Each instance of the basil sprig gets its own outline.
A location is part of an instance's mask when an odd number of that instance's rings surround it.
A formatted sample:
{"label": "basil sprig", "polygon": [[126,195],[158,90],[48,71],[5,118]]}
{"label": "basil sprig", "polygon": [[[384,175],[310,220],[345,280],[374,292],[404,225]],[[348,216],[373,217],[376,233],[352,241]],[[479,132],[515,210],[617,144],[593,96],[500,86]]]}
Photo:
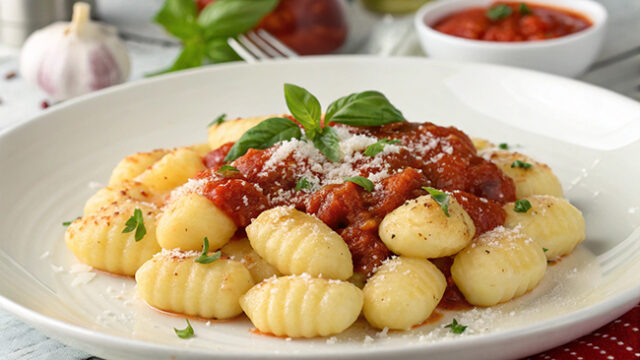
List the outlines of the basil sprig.
{"label": "basil sprig", "polygon": [[311,182],[304,177],[301,177],[297,182],[295,187],[295,191],[300,191],[302,190],[311,188],[313,185]]}
{"label": "basil sprig", "polygon": [[449,211],[450,199],[450,195],[446,193],[431,187],[423,187],[423,189],[429,193],[434,201],[439,205],[446,216],[450,217]]}
{"label": "basil sprig", "polygon": [[210,127],[215,124],[218,125],[223,123],[226,119],[226,113],[223,113],[210,122],[207,126]]}
{"label": "basil sprig", "polygon": [[452,333],[457,334],[461,334],[466,330],[468,326],[465,326],[457,322],[457,319],[454,318],[451,323],[446,325],[445,328],[449,328]]}
{"label": "basil sprig", "polygon": [[147,232],[145,227],[144,222],[142,211],[138,208],[136,208],[133,215],[126,221],[125,226],[121,233],[127,233],[131,232],[135,230],[134,240],[137,242],[143,239]]}
{"label": "basil sprig", "polygon": [[205,7],[199,15],[194,0],[165,0],[163,6],[153,18],[155,22],[164,27],[167,32],[181,40],[183,44],[183,49],[170,68],[150,75],[155,75],[200,66],[207,63],[217,63],[242,60],[227,43],[226,39],[243,33],[256,26],[259,21],[277,5],[278,0],[218,0]]}
{"label": "basil sprig", "polygon": [[522,213],[525,213],[529,211],[532,207],[531,203],[526,199],[522,199],[520,200],[516,200],[514,206],[514,211]]}
{"label": "basil sprig", "polygon": [[187,327],[184,329],[180,329],[174,328],[174,330],[176,334],[179,338],[186,339],[190,338],[194,336],[194,331],[190,323],[188,318],[186,319],[185,319],[187,323]]}
{"label": "basil sprig", "polygon": [[209,249],[209,242],[207,237],[204,237],[203,244],[203,249],[201,254],[198,258],[194,259],[194,262],[202,264],[208,264],[218,260],[221,256],[221,251],[218,251],[212,254],[213,255],[208,255]]}
{"label": "basil sprig", "polygon": [[360,93],[356,93],[340,98],[329,105],[323,122],[320,102],[315,96],[305,89],[299,86],[291,84],[284,84],[284,90],[285,100],[288,108],[298,124],[287,118],[270,118],[250,129],[235,143],[226,157],[224,161],[232,161],[243,155],[250,149],[265,149],[272,146],[276,143],[294,138],[300,139],[302,135],[299,125],[304,128],[305,138],[311,141],[317,149],[331,161],[339,161],[341,156],[340,152],[338,135],[329,123],[341,123],[356,126],[378,126],[394,122],[405,121],[402,113],[392,105],[384,95],[375,91],[367,91]]}
{"label": "basil sprig", "polygon": [[373,191],[374,187],[374,185],[372,181],[365,177],[360,176],[356,176],[354,177],[345,177],[344,180],[346,182],[350,182],[355,183],[355,184],[360,186],[369,192]]}
{"label": "basil sprig", "polygon": [[524,3],[520,3],[519,10],[519,12],[523,15],[529,15],[533,13],[533,11],[529,8],[527,4],[523,2]]}

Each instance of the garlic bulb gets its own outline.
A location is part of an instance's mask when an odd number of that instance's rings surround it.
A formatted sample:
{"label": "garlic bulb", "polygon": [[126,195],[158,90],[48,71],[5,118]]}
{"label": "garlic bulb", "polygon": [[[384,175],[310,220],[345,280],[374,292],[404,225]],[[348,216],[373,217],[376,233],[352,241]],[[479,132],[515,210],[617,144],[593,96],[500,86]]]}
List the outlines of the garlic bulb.
{"label": "garlic bulb", "polygon": [[57,22],[35,32],[28,38],[22,50],[20,62],[20,72],[26,80],[39,86],[55,100],[63,100],[124,82],[128,78],[130,69],[129,57],[125,46],[119,38],[114,27],[89,21],[90,7],[87,3],[78,2],[74,6],[72,22]]}

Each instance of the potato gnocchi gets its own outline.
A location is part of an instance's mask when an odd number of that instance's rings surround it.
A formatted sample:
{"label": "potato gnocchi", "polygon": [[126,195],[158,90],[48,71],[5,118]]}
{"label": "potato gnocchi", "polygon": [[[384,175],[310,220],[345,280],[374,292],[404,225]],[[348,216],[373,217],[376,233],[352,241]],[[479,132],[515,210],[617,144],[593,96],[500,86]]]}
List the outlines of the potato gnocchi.
{"label": "potato gnocchi", "polygon": [[[410,125],[380,92],[353,94],[347,99],[374,96],[384,116],[366,102],[336,101],[323,118],[317,107],[307,109],[314,97],[305,90],[287,83],[285,89],[305,96],[287,96],[286,103],[296,109],[293,115],[248,118],[220,122],[209,126],[207,143],[134,154],[123,159],[113,171],[108,186],[94,194],[85,204],[83,216],[68,227],[64,238],[69,249],[82,262],[108,272],[136,277],[138,297],[157,309],[207,319],[230,319],[244,312],[259,332],[288,337],[331,336],[345,331],[362,316],[375,329],[407,330],[425,323],[443,303],[449,292],[459,290],[465,298],[456,300],[458,306],[493,306],[527,294],[543,280],[548,261],[571,253],[586,236],[583,214],[563,197],[562,185],[549,167],[529,157],[483,139],[471,139],[460,130],[428,123]],[[246,133],[259,123],[262,130]],[[262,133],[267,124],[275,133]],[[295,118],[303,108],[307,117]],[[304,97],[308,102],[292,104]],[[345,113],[340,109],[355,106]],[[352,112],[363,112],[354,118]]]}

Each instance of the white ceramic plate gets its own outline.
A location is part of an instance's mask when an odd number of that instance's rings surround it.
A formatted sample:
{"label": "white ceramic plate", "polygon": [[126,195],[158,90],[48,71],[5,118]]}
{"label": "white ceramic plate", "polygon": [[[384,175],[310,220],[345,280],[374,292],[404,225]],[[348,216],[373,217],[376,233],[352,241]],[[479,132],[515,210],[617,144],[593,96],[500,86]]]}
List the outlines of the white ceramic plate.
{"label": "white ceramic plate", "polygon": [[[640,173],[636,160],[640,154],[640,105],[619,95],[574,81],[538,73],[495,66],[435,62],[422,59],[347,57],[326,57],[283,62],[267,62],[257,65],[228,65],[183,72],[114,88],[60,105],[30,121],[0,134],[0,305],[55,338],[96,355],[112,358],[279,358],[290,357],[352,359],[424,358],[493,359],[520,357],[557,346],[605,324],[631,308],[640,299],[640,213],[637,183]],[[284,112],[283,82],[297,83],[316,93],[323,104],[350,92],[374,88],[385,93],[411,120],[458,126],[469,134],[521,146],[517,149],[550,164],[564,185],[566,196],[584,212],[587,224],[587,239],[574,253],[550,269],[541,285],[525,296],[499,307],[444,314],[442,321],[407,332],[377,333],[360,322],[337,338],[289,341],[252,334],[246,318],[224,323],[193,322],[197,336],[187,341],[175,337],[172,327],[184,328],[184,318],[162,315],[135,299],[135,281],[99,273],[88,284],[72,286],[73,281],[87,275],[69,273],[76,261],[64,244],[62,222],[81,214],[84,201],[96,190],[94,182],[105,183],[113,166],[124,156],[142,150],[204,142],[208,122],[220,113],[243,116]],[[454,335],[441,327],[455,317],[470,328],[462,335]]]}

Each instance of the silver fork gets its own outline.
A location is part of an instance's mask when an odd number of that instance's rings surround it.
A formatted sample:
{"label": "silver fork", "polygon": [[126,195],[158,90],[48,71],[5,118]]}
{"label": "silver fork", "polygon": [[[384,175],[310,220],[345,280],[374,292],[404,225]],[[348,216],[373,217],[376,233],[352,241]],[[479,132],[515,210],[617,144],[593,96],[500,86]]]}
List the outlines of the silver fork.
{"label": "silver fork", "polygon": [[255,63],[259,61],[281,58],[295,58],[299,56],[296,52],[291,49],[265,30],[260,29],[256,31],[249,31],[248,33],[239,35],[235,38],[232,37],[227,39],[228,44],[236,51],[236,53],[248,63]]}

